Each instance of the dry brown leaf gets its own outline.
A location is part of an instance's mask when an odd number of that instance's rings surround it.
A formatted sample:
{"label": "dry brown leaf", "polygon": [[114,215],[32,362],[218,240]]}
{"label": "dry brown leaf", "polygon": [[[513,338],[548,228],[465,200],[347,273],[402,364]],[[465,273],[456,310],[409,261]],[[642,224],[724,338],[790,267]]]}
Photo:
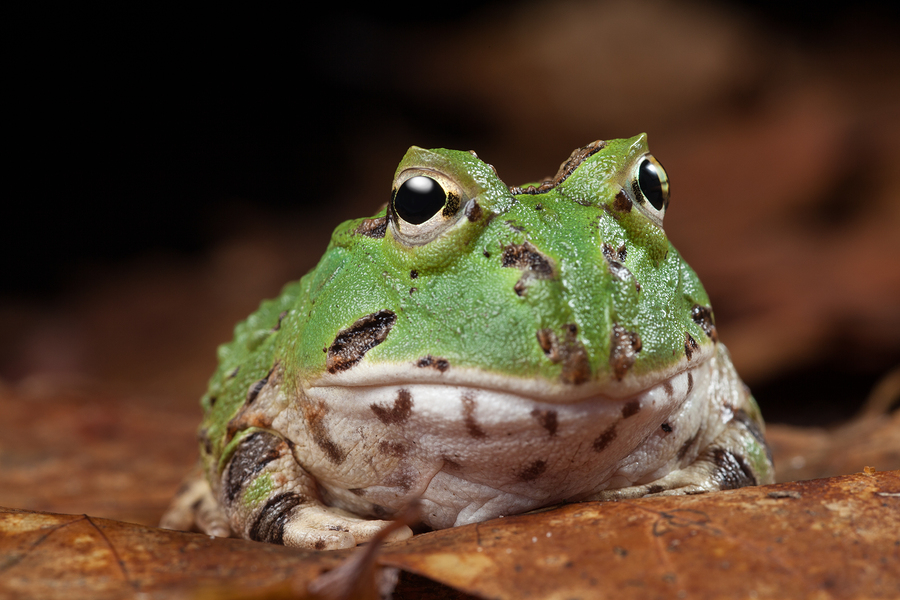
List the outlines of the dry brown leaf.
{"label": "dry brown leaf", "polygon": [[[761,598],[807,597],[862,598],[900,595],[900,472],[892,471],[729,491],[698,496],[649,498],[613,503],[585,503],[426,534],[385,547],[378,560],[380,565],[400,568],[474,595],[493,598],[632,598],[688,596],[692,598],[754,597]],[[5,509],[0,514],[0,595],[25,598],[130,598],[139,592],[149,597],[301,598],[312,580],[347,558],[350,552],[312,552],[259,543],[161,530],[83,516],[41,514]],[[395,598],[421,597],[440,588],[400,585]]]}

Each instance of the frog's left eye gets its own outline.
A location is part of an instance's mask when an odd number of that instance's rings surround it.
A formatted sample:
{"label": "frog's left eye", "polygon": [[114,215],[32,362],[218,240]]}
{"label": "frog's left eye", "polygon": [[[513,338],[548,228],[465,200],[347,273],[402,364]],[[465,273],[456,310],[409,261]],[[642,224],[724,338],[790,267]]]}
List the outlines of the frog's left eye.
{"label": "frog's left eye", "polygon": [[[634,177],[633,188],[639,202],[654,217],[661,221],[669,202],[670,194],[668,177],[665,170],[656,158],[648,154],[639,160]],[[651,207],[645,206],[644,199]]]}
{"label": "frog's left eye", "polygon": [[442,231],[457,220],[463,198],[463,194],[458,184],[445,174],[429,169],[415,168],[404,171],[398,176],[393,190],[391,204],[391,220],[396,236],[407,244],[414,245],[421,245],[435,238]]}
{"label": "frog's left eye", "polygon": [[443,208],[447,199],[447,193],[434,178],[423,175],[418,175],[408,179],[398,188],[393,200],[394,209],[399,217],[412,224],[418,225],[427,221]]}

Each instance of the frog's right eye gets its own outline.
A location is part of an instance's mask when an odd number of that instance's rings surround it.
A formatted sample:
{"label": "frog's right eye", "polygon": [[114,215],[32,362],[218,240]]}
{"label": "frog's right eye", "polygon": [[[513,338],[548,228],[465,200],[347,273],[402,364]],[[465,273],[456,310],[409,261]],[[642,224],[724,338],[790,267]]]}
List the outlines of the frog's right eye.
{"label": "frog's right eye", "polygon": [[459,219],[465,195],[456,181],[447,175],[435,170],[423,168],[413,168],[404,171],[398,175],[393,188],[390,210],[390,221],[396,238],[408,245],[423,245],[434,239]]}
{"label": "frog's right eye", "polygon": [[416,225],[426,222],[443,209],[449,195],[434,178],[423,175],[418,175],[408,179],[400,185],[393,197],[393,206],[396,213],[403,220]]}

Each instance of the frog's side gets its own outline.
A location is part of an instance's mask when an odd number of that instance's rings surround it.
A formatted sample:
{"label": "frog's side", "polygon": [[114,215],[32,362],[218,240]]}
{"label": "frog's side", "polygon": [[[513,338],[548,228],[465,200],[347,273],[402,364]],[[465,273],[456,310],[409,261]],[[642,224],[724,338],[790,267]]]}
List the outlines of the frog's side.
{"label": "frog's side", "polygon": [[[718,340],[708,299],[695,274],[668,241],[661,225],[669,194],[664,172],[647,152],[645,135],[598,143],[576,150],[552,180],[524,188],[509,188],[474,153],[411,148],[397,169],[392,203],[376,216],[339,225],[318,267],[236,327],[234,341],[219,348],[220,365],[202,401],[205,414],[199,433],[204,477],[197,478],[172,504],[163,525],[313,548],[348,547],[371,538],[396,511],[419,498],[423,522],[439,529],[570,501],[702,492],[772,482],[772,468],[758,408]],[[424,196],[411,191],[424,175],[439,185],[436,204],[417,217]]]}

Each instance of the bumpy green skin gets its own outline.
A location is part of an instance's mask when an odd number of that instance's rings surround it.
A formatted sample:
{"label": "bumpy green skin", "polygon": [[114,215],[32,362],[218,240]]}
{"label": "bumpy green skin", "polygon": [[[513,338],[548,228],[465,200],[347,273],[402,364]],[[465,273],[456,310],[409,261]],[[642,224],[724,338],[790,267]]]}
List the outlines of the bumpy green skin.
{"label": "bumpy green skin", "polygon": [[[630,184],[629,166],[647,150],[644,136],[610,142],[587,160],[557,188],[543,194],[514,196],[488,165],[466,151],[411,149],[398,168],[398,173],[411,164],[429,164],[455,175],[482,208],[482,218],[475,223],[465,220],[449,235],[425,246],[407,247],[387,233],[381,240],[356,233],[363,218],[338,225],[318,266],[298,282],[287,285],[278,299],[263,302],[259,310],[235,328],[235,340],[219,348],[219,366],[202,401],[213,452],[207,459],[221,458],[226,424],[245,401],[248,387],[265,376],[276,359],[300,382],[325,372],[326,352],[338,332],[364,316],[391,306],[398,320],[387,339],[367,353],[365,361],[408,362],[430,354],[448,359],[452,365],[490,369],[520,377],[560,379],[564,364],[549,362],[532,332],[551,327],[563,339],[565,324],[576,323],[590,362],[592,379],[615,379],[609,360],[613,323],[640,334],[642,346],[630,371],[636,375],[660,370],[682,359],[686,331],[700,344],[711,343],[701,326],[690,318],[693,305],[709,306],[709,299],[698,278],[659,228],[635,209],[621,214],[612,208],[618,190]],[[504,249],[528,240],[559,266],[559,278],[529,280],[527,296],[513,291],[522,274],[519,269],[500,266]],[[629,249],[624,264],[635,278],[626,281],[611,273],[599,242]],[[647,319],[660,314],[673,315],[668,319]],[[598,216],[598,204],[610,208]]]}
{"label": "bumpy green skin", "polygon": [[[411,365],[425,357],[439,357],[455,369],[495,373],[510,381],[543,382],[553,389],[591,389],[620,398],[684,371],[694,353],[694,362],[711,357],[733,400],[718,400],[747,423],[720,438],[732,457],[738,455],[748,481],[770,482],[771,462],[761,435],[762,419],[754,401],[741,387],[723,347],[717,347],[709,300],[697,277],[668,240],[659,220],[650,217],[635,188],[635,165],[648,152],[645,135],[600,144],[571,163],[571,168],[537,193],[507,187],[491,167],[466,151],[410,149],[397,169],[397,177],[411,169],[432,171],[454,182],[461,194],[457,218],[431,239],[412,243],[403,236],[408,230],[387,208],[370,218],[348,221],[338,226],[320,263],[298,282],[288,284],[277,299],[263,302],[258,311],[236,327],[233,341],[219,347],[219,366],[202,401],[201,458],[215,494],[220,493],[235,451],[254,433],[271,429],[271,420],[294,402],[311,406],[303,390],[328,373],[329,350],[339,334],[369,315],[389,310],[397,317],[384,339],[364,352],[360,365]],[[240,497],[250,513],[281,488],[277,472],[266,466],[264,474],[245,480]],[[254,393],[273,382],[277,378],[277,398],[252,420],[246,411]],[[672,488],[715,478],[714,467],[669,477]],[[547,340],[563,353],[550,361]],[[646,485],[631,494],[656,493]],[[232,529],[248,516],[232,517]],[[289,460],[292,451],[282,450],[280,460]],[[697,461],[714,465],[712,454]]]}

